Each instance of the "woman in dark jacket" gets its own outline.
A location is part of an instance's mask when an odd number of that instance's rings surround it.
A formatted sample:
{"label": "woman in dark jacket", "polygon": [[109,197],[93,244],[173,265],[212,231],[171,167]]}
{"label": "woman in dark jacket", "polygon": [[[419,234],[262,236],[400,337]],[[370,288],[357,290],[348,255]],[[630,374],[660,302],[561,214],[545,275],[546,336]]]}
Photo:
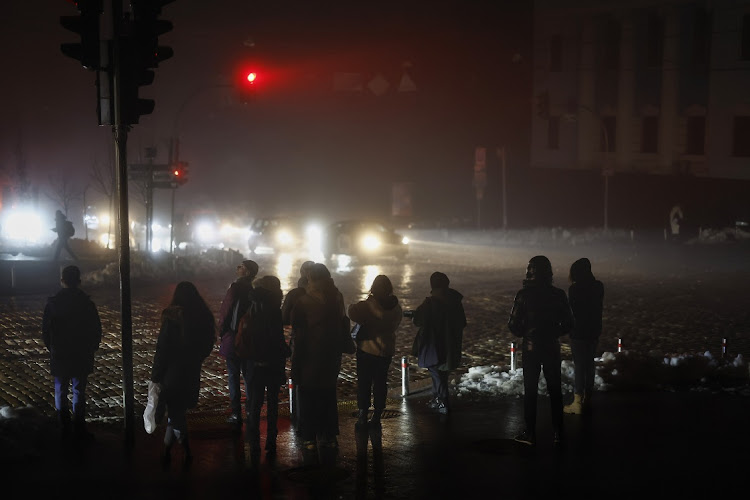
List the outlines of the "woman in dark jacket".
{"label": "woman in dark jacket", "polygon": [[392,283],[386,275],[378,275],[373,281],[368,299],[349,306],[348,315],[351,320],[359,324],[360,328],[356,337],[358,422],[359,426],[365,424],[370,404],[371,391],[374,396],[373,406],[374,412],[370,424],[376,426],[380,424],[380,418],[385,407],[387,391],[387,372],[395,353],[396,331],[402,319],[402,309],[395,295],[394,297]]}
{"label": "woman in dark jacket", "polygon": [[571,283],[568,293],[570,305],[576,323],[570,334],[572,355],[575,367],[574,398],[572,404],[564,406],[564,412],[571,414],[581,414],[582,410],[589,407],[594,384],[595,371],[594,358],[599,337],[602,331],[602,319],[604,288],[602,282],[596,279],[591,270],[591,264],[588,258],[581,258],[573,263],[570,269],[569,279]]}
{"label": "woman in dark jacket", "polygon": [[164,461],[169,461],[171,447],[176,440],[183,445],[185,452],[185,459],[188,463],[192,458],[188,442],[186,414],[187,410],[196,406],[198,402],[202,364],[203,360],[211,353],[215,340],[216,331],[214,317],[193,283],[187,281],[178,283],[170,304],[162,313],[162,321],[155,354],[151,377],[152,382],[161,384],[160,402],[166,405],[168,420],[164,441],[165,447]]}

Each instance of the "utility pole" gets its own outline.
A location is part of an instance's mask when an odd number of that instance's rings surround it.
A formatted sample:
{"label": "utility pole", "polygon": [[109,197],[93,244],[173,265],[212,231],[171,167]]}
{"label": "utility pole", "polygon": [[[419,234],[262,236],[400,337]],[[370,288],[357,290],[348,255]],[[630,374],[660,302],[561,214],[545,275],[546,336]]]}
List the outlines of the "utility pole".
{"label": "utility pole", "polygon": [[506,155],[505,146],[497,148],[496,153],[501,163],[501,180],[502,184],[501,188],[502,204],[502,219],[503,229],[507,231],[507,193],[506,188],[507,184],[506,179]]}

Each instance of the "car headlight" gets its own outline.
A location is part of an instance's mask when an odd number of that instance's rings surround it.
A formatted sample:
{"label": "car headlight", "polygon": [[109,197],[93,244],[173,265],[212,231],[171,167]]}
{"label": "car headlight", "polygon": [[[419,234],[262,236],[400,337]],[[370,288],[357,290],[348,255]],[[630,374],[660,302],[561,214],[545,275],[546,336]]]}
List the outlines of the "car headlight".
{"label": "car headlight", "polygon": [[377,236],[373,235],[365,235],[362,239],[362,245],[365,250],[377,250],[381,245],[381,240]]}
{"label": "car headlight", "polygon": [[276,239],[279,244],[287,246],[292,244],[294,240],[292,233],[287,230],[281,229],[276,234]]}
{"label": "car headlight", "polygon": [[409,238],[406,236],[404,236],[401,241],[403,243],[401,244],[408,245],[409,243]]}

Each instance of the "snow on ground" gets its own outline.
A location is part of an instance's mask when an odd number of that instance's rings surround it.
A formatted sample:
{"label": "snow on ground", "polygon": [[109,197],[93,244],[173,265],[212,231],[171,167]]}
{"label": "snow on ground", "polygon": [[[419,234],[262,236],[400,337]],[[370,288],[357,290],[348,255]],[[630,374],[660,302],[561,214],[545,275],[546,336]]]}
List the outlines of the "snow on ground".
{"label": "snow on ground", "polygon": [[[635,389],[644,390],[648,389],[675,390],[680,389],[722,391],[750,397],[749,365],[741,354],[732,359],[716,359],[708,352],[697,355],[682,355],[662,357],[638,355],[624,351],[620,353],[603,352],[602,357],[596,359],[595,391]],[[510,370],[509,366],[493,366],[473,366],[463,375],[455,387],[458,396],[484,395],[489,396],[523,396],[523,369]],[[569,360],[563,360],[561,365],[563,394],[573,393],[574,363]],[[547,382],[542,373],[539,384],[539,394],[547,394]]]}

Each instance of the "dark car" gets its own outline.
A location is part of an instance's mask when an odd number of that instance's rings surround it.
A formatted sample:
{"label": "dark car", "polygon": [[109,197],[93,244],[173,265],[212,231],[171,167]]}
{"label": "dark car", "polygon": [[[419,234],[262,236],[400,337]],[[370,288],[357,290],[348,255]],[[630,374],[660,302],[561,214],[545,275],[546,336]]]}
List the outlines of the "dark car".
{"label": "dark car", "polygon": [[307,245],[304,221],[292,217],[272,217],[268,218],[256,218],[250,228],[250,235],[248,239],[248,246],[251,251],[255,253],[273,253],[288,252],[300,249]]}
{"label": "dark car", "polygon": [[402,258],[408,254],[408,239],[379,222],[362,220],[346,220],[329,225],[324,232],[322,240],[322,250],[325,257],[329,258],[335,255],[345,255],[363,258],[387,256],[391,257]]}

